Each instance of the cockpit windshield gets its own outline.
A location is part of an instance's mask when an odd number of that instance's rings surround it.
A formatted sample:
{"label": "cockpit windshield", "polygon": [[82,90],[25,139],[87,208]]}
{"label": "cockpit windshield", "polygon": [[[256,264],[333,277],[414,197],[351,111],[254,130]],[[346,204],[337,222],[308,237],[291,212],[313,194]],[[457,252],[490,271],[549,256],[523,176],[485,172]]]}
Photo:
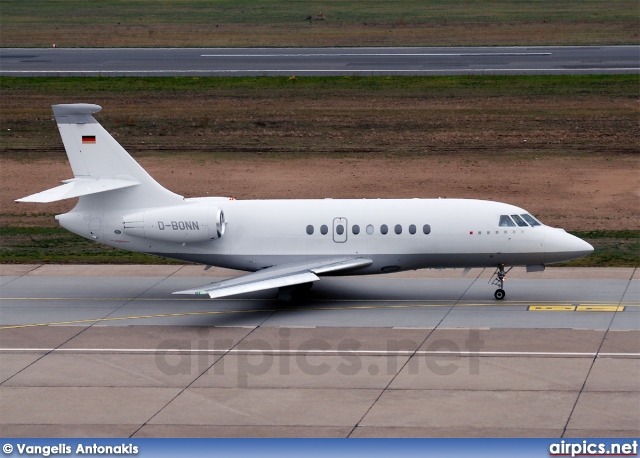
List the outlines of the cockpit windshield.
{"label": "cockpit windshield", "polygon": [[528,224],[518,215],[511,215],[511,216],[517,225],[521,227],[528,227]]}
{"label": "cockpit windshield", "polygon": [[500,215],[499,226],[502,227],[515,227],[516,225],[522,227],[530,227],[541,226],[542,224],[529,214],[523,214],[519,215]]}
{"label": "cockpit windshield", "polygon": [[500,217],[499,226],[502,227],[513,227],[516,225],[515,224],[508,215],[501,215]]}
{"label": "cockpit windshield", "polygon": [[529,214],[521,214],[522,218],[532,227],[539,226],[542,224],[539,222]]}

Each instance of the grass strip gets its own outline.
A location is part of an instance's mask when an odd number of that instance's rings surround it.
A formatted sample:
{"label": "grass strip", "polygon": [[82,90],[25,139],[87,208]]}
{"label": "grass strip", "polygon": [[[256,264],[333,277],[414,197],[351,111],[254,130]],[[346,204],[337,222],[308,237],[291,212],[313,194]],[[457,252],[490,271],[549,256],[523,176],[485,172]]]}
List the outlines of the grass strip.
{"label": "grass strip", "polygon": [[88,240],[74,234],[62,228],[31,228],[1,227],[0,232],[0,263],[15,264],[45,263],[60,264],[185,264],[166,259],[140,253],[121,250]]}
{"label": "grass strip", "polygon": [[579,267],[640,267],[640,230],[627,230],[623,231],[607,230],[598,230],[596,231],[576,231],[571,233],[581,238],[591,244],[594,248],[594,252],[589,256],[580,259],[558,264],[558,266]]}
{"label": "grass strip", "polygon": [[[240,77],[73,77],[0,77],[0,89],[4,96],[16,93],[21,95],[96,96],[124,94],[157,95],[159,90],[178,94],[213,91],[220,96],[269,97],[276,98],[284,95],[309,97],[313,99],[332,95],[341,90],[340,95],[359,95],[368,90],[387,97],[411,97],[415,96],[464,99],[471,95],[486,97],[560,95],[564,96],[593,95],[636,97],[640,75],[636,74],[604,75],[485,75],[441,76],[368,76]],[[3,108],[11,106],[5,101]],[[280,91],[273,95],[269,91]]]}
{"label": "grass strip", "polygon": [[459,1],[443,0],[361,0],[317,2],[295,2],[280,0],[194,0],[187,2],[180,0],[103,0],[96,2],[77,0],[54,1],[38,0],[4,0],[0,20],[3,46],[12,47],[50,46],[55,42],[59,47],[206,46],[212,47],[353,46],[451,46],[474,45],[608,44],[637,43],[637,0],[585,0],[569,2],[542,0],[527,2],[520,0]]}

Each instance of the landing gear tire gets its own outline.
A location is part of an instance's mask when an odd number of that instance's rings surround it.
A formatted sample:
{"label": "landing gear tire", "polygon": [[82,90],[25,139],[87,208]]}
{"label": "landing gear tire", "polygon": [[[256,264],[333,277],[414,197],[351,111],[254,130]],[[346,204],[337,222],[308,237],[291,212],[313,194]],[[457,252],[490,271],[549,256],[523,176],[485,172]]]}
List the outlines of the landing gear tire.
{"label": "landing gear tire", "polygon": [[299,292],[305,292],[310,291],[313,286],[314,283],[312,282],[306,282],[308,283],[304,283],[297,285],[294,286],[295,290]]}
{"label": "landing gear tire", "polygon": [[290,303],[294,301],[295,297],[295,291],[294,287],[290,286],[286,286],[288,287],[283,287],[279,288],[276,298],[278,302],[285,303]]}
{"label": "landing gear tire", "polygon": [[497,289],[494,294],[495,299],[498,300],[503,300],[506,294],[504,290],[502,289]]}
{"label": "landing gear tire", "polygon": [[301,284],[289,286],[279,288],[277,295],[277,301],[284,303],[290,303],[302,300],[308,296],[311,289],[313,285],[313,282],[310,282]]}

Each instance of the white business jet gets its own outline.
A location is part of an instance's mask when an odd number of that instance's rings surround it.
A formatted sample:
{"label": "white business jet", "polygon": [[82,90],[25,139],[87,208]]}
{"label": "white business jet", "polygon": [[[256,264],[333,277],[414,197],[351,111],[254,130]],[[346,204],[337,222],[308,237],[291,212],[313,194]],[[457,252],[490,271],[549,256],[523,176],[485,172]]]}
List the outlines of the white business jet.
{"label": "white business jet", "polygon": [[214,298],[279,287],[278,299],[290,300],[296,292],[306,290],[322,276],[375,274],[429,268],[494,268],[495,299],[504,299],[505,266],[526,266],[528,272],[543,271],[546,264],[570,260],[590,254],[594,250],[591,245],[563,230],[544,225],[522,208],[498,202],[466,199],[241,200],[225,197],[186,198],[169,191],[153,179],[91,115],[102,109],[96,104],[60,104],[52,107],[74,176],[62,185],[18,200],[22,202],[49,202],[80,197],[74,209],[55,218],[61,226],[81,236],[115,247],[185,261],[252,272],[245,275],[173,294],[207,295]]}

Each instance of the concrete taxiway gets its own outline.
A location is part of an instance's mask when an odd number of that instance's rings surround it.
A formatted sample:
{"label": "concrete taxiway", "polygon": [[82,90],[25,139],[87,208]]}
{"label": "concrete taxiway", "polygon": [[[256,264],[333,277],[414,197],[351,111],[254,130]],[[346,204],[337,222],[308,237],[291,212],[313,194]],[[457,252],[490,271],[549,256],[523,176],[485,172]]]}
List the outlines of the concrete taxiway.
{"label": "concrete taxiway", "polygon": [[507,301],[493,301],[489,270],[476,269],[461,277],[461,271],[424,271],[376,277],[321,279],[306,299],[290,306],[276,303],[270,291],[214,301],[170,295],[172,291],[205,284],[233,272],[189,266],[0,266],[0,436],[197,437],[386,437],[537,436],[566,437],[639,436],[640,427],[640,273],[635,269],[552,269],[531,275],[515,269],[506,284]]}

